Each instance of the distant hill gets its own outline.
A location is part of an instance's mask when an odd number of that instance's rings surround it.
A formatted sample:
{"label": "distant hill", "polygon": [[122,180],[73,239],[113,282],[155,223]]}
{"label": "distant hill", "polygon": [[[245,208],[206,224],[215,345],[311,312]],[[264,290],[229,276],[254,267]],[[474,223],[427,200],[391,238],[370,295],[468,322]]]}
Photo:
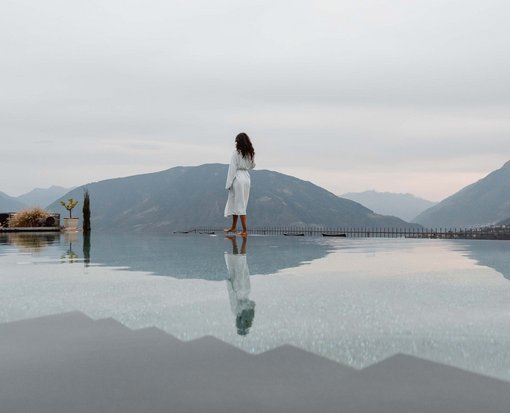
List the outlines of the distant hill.
{"label": "distant hill", "polygon": [[510,225],[510,218],[509,218],[507,219],[506,219],[502,221],[499,222],[498,225]]}
{"label": "distant hill", "polygon": [[415,196],[411,194],[394,193],[386,192],[378,192],[371,190],[369,191],[354,193],[348,193],[341,195],[341,197],[355,201],[361,204],[379,214],[395,216],[407,221],[411,221],[421,213],[437,203],[430,201]]}
{"label": "distant hill", "polygon": [[15,198],[8,195],[2,192],[0,192],[0,212],[15,212],[22,209],[26,207],[26,205]]}
{"label": "distant hill", "polygon": [[66,188],[58,186],[52,186],[49,188],[37,188],[27,193],[17,197],[16,199],[26,205],[32,206],[36,206],[45,207],[49,205],[57,200],[65,194],[71,190],[71,188]]}
{"label": "distant hill", "polygon": [[467,227],[489,225],[499,222],[510,217],[510,160],[501,168],[491,173],[482,179],[464,188],[418,216],[414,221],[428,227]]}
{"label": "distant hill", "polygon": [[[65,194],[63,198],[72,197],[80,201],[74,216],[81,216],[81,210],[84,187],[88,188],[91,198],[92,224],[94,229],[109,230],[144,231],[168,231],[190,229],[202,226],[228,227],[229,221],[222,216],[228,194],[224,187],[228,165],[208,164],[195,167],[178,167],[160,172],[107,180],[85,185]],[[397,218],[379,215],[353,201],[341,198],[311,183],[280,173],[264,170],[256,170],[251,173],[252,181],[252,189],[249,208],[249,226],[282,226],[301,225],[363,227],[393,227],[397,228],[415,226]],[[53,212],[67,213],[56,201],[49,207]]]}

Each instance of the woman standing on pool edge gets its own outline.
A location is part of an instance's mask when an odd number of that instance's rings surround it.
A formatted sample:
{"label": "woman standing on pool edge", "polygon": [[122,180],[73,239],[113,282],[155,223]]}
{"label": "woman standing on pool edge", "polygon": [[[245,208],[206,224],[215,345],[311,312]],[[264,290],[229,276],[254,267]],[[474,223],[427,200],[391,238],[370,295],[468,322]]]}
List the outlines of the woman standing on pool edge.
{"label": "woman standing on pool edge", "polygon": [[240,235],[244,237],[248,235],[247,228],[247,218],[246,213],[250,190],[251,181],[250,176],[248,171],[255,167],[254,157],[255,153],[250,139],[246,133],[239,133],[235,139],[236,147],[231,159],[226,182],[226,189],[228,189],[228,198],[225,210],[225,217],[232,216],[232,227],[223,231],[228,232],[235,232],[237,227],[238,216],[240,216],[243,229]]}

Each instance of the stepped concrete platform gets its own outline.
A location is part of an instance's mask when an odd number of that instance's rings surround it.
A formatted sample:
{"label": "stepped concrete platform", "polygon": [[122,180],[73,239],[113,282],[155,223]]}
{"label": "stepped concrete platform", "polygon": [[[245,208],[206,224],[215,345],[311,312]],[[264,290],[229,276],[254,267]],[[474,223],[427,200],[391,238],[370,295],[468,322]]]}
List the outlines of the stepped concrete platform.
{"label": "stepped concrete platform", "polygon": [[0,409],[1,413],[148,412],[288,412],[425,413],[477,413],[508,412],[510,404],[510,383],[409,356],[397,355],[359,371],[291,346],[285,346],[257,355],[251,355],[210,336],[184,343],[156,328],[131,330],[112,319],[93,320],[78,311],[0,325]]}

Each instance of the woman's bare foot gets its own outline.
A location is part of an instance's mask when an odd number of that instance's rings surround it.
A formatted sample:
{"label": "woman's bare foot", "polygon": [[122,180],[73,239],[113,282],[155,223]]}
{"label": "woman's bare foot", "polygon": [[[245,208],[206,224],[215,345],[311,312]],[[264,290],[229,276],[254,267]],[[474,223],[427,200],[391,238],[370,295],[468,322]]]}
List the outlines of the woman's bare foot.
{"label": "woman's bare foot", "polygon": [[226,233],[229,233],[236,232],[236,228],[230,228],[228,229],[224,229],[225,234]]}
{"label": "woman's bare foot", "polygon": [[248,232],[246,231],[242,231],[244,232],[240,232],[239,235],[244,238],[246,238],[248,236]]}

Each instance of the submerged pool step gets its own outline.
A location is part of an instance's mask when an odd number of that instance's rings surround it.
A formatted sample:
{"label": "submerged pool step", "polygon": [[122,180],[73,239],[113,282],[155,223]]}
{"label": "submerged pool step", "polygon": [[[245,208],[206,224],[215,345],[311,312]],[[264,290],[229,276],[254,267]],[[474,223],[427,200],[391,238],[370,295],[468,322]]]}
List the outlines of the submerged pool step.
{"label": "submerged pool step", "polygon": [[293,412],[385,412],[407,411],[415,413],[449,412],[478,413],[506,412],[510,401],[510,383],[409,356],[397,355],[360,371],[288,345],[254,356],[213,337],[205,337],[185,343],[157,328],[132,330],[112,319],[93,320],[77,312],[0,325],[0,403],[3,412],[86,412],[97,411],[124,412]]}

